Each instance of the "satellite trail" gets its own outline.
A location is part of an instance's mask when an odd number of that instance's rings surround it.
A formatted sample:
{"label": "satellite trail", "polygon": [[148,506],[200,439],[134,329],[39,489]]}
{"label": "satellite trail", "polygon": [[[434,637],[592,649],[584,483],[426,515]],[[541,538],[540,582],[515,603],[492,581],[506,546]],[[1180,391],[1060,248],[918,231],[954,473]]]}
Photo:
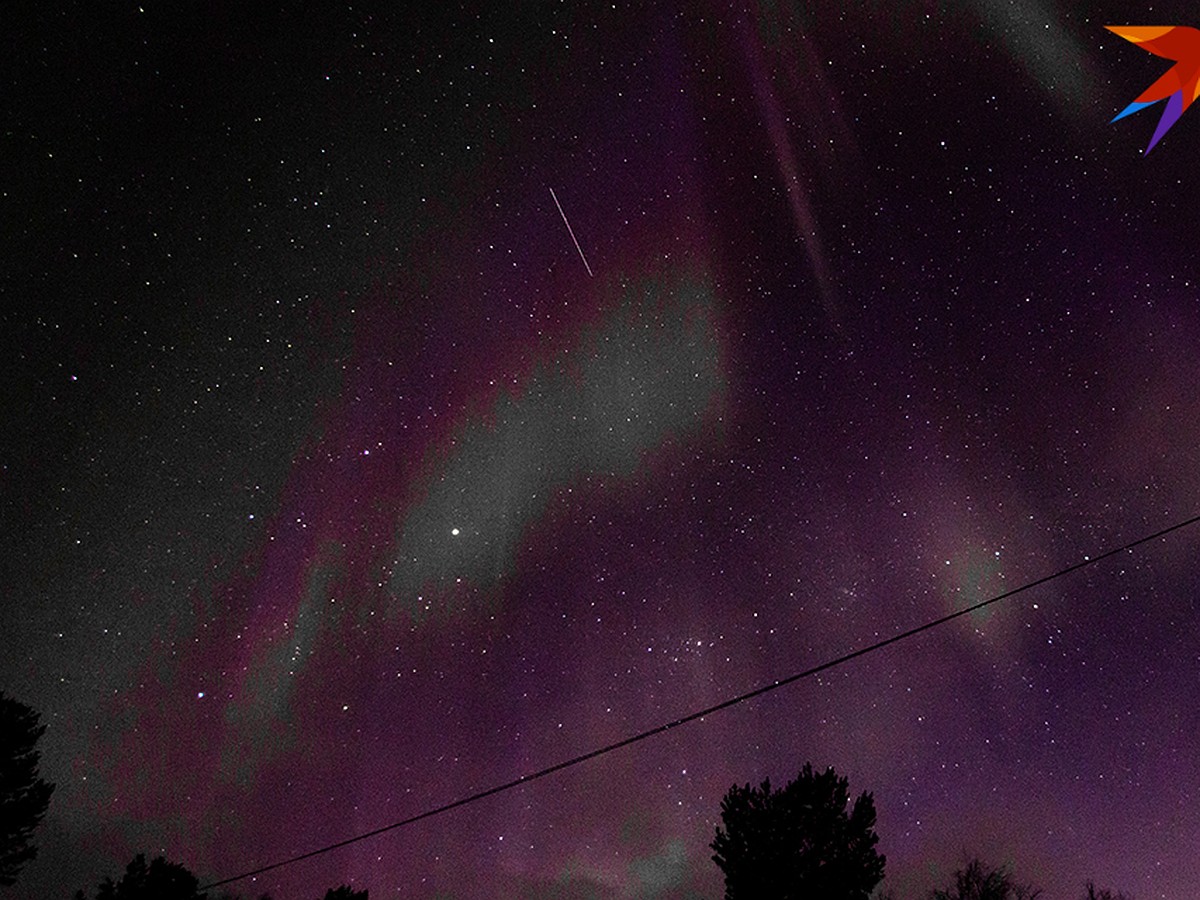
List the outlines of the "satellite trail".
{"label": "satellite trail", "polygon": [[590,267],[575,235],[552,187],[551,186],[550,192],[558,209],[570,236],[579,254],[590,277],[594,277],[593,273]]}

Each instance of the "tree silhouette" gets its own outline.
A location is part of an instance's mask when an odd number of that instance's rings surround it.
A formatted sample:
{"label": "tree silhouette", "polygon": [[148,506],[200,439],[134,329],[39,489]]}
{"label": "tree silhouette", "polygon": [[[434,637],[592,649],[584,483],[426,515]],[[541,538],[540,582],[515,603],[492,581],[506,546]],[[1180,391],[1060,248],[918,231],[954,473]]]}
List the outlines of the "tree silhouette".
{"label": "tree silhouette", "polygon": [[798,777],[780,790],[772,791],[768,779],[758,788],[732,786],[722,801],[721,812],[724,829],[718,827],[711,847],[715,852],[713,859],[725,874],[725,900],[787,900],[816,897],[822,900],[865,900],[884,875],[885,857],[876,852],[875,813],[872,795],[864,791],[848,813],[848,779],[838,777],[832,768],[816,775],[807,762]]}
{"label": "tree silhouette", "polygon": [[0,690],[0,885],[11,886],[26,863],[36,857],[37,849],[31,842],[34,831],[45,815],[54,786],[37,777],[40,754],[34,747],[45,730],[34,710],[17,701],[7,697]]}
{"label": "tree silhouette", "polygon": [[930,892],[928,900],[1034,900],[1041,895],[1041,891],[1031,886],[1017,883],[1013,877],[1005,867],[988,868],[977,858],[970,861],[965,868],[955,872],[955,887],[947,889],[936,889]]}
{"label": "tree silhouette", "polygon": [[1119,891],[1115,893],[1108,889],[1097,889],[1092,881],[1086,883],[1086,894],[1083,900],[1134,900],[1131,896]]}
{"label": "tree silhouette", "polygon": [[[127,865],[124,875],[115,883],[107,876],[99,886],[95,900],[205,900],[206,895],[198,892],[198,879],[184,866],[168,862],[164,857],[158,856],[147,866],[144,854],[139,854]],[[87,900],[83,890],[76,892],[75,900]]]}
{"label": "tree silhouette", "polygon": [[[199,891],[197,877],[184,866],[169,862],[163,857],[157,857],[147,866],[144,854],[138,854],[128,865],[122,878],[114,883],[111,878],[105,878],[98,888],[94,900],[207,900],[207,895]],[[354,891],[351,887],[345,885],[325,891],[324,900],[368,900],[368,890]],[[240,894],[224,890],[216,900],[243,900]],[[88,895],[80,889],[73,900],[88,900]],[[272,900],[268,894],[262,893],[257,900]]]}
{"label": "tree silhouette", "polygon": [[328,889],[323,900],[368,900],[368,890],[355,891],[349,886],[343,885],[335,889]]}

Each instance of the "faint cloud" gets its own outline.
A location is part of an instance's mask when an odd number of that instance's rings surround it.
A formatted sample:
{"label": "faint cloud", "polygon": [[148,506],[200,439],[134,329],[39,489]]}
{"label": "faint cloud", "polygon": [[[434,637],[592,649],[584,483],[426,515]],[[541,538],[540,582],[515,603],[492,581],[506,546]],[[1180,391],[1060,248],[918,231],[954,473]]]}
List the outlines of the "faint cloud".
{"label": "faint cloud", "polygon": [[683,842],[677,839],[669,842],[659,853],[646,857],[634,859],[629,866],[631,878],[636,887],[635,896],[641,900],[652,900],[683,886],[688,879],[687,854]]}
{"label": "faint cloud", "polygon": [[1060,111],[1077,115],[1080,105],[1086,100],[1088,85],[1091,79],[1086,51],[1082,41],[1064,24],[1057,4],[1043,0],[975,0],[974,8],[993,39],[1006,48],[1009,53],[1059,106]]}
{"label": "faint cloud", "polygon": [[262,763],[292,746],[294,725],[291,701],[300,669],[314,653],[322,631],[334,628],[337,622],[336,606],[330,602],[333,583],[342,570],[339,547],[328,541],[310,566],[304,592],[295,608],[284,620],[285,631],[265,648],[250,665],[237,698],[228,703],[223,712],[229,731],[221,762],[221,773],[229,781],[246,785]]}

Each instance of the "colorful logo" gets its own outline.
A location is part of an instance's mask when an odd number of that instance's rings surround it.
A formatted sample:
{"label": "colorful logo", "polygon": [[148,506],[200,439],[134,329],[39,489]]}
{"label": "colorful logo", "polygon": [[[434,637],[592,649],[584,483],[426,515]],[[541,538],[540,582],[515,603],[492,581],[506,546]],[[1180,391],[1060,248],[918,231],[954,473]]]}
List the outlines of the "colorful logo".
{"label": "colorful logo", "polygon": [[1156,81],[1114,118],[1113,122],[1165,99],[1167,105],[1146,151],[1147,155],[1200,94],[1200,29],[1183,26],[1104,26],[1110,31],[1151,53],[1175,61],[1175,65]]}

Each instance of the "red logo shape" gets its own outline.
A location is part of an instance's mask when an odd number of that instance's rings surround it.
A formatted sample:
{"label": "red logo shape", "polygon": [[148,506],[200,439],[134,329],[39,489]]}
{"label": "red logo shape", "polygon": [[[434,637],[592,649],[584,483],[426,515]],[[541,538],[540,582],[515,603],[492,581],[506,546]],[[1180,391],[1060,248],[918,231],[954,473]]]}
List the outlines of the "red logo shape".
{"label": "red logo shape", "polygon": [[1200,29],[1183,26],[1104,26],[1110,31],[1151,53],[1175,61],[1175,65],[1156,81],[1111,121],[1116,121],[1162,100],[1167,99],[1167,105],[1146,151],[1147,155],[1200,94]]}

